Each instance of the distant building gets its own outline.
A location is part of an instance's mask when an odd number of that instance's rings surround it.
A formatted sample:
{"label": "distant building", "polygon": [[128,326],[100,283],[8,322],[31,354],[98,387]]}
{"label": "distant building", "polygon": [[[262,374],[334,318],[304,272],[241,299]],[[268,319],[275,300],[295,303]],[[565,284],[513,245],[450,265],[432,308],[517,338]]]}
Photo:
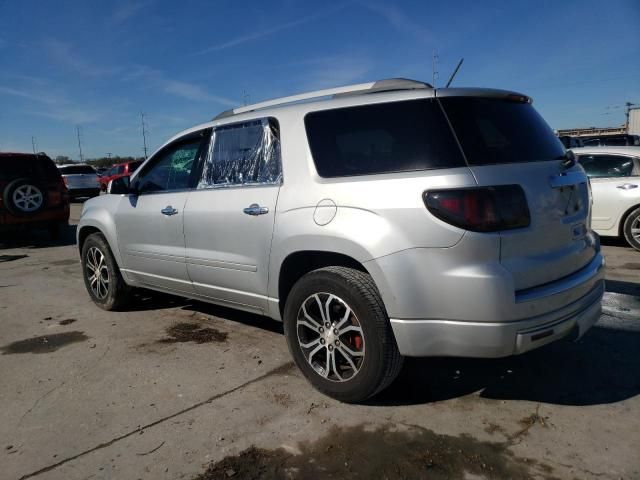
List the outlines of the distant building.
{"label": "distant building", "polygon": [[640,107],[639,107],[629,109],[629,114],[628,129],[627,133],[633,135],[640,135]]}

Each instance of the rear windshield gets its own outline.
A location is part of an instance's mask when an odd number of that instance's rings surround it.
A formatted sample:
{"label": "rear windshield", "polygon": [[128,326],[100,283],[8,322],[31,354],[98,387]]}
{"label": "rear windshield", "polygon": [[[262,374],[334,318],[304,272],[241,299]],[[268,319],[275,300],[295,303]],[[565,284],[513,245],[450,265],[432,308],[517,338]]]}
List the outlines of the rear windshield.
{"label": "rear windshield", "polygon": [[441,109],[433,99],[378,104],[320,111],[306,114],[305,125],[314,162],[319,175],[323,177],[336,177],[424,170],[465,166],[462,156]]}
{"label": "rear windshield", "polygon": [[65,175],[84,174],[96,174],[96,171],[90,166],[64,166],[59,168],[61,174]]}
{"label": "rear windshield", "polygon": [[542,118],[530,104],[505,99],[462,97],[445,97],[440,99],[459,140],[470,165],[483,165],[530,162],[564,158],[564,149],[562,144]]}

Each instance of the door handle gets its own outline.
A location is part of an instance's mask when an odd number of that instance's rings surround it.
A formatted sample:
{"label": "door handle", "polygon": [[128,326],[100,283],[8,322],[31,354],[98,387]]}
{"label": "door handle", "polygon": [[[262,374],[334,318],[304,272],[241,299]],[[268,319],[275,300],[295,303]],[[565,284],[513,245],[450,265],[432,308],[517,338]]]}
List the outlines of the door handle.
{"label": "door handle", "polygon": [[625,184],[619,185],[615,188],[626,190],[628,190],[638,188],[638,185],[636,184],[625,183]]}
{"label": "door handle", "polygon": [[262,207],[257,204],[253,203],[255,204],[252,204],[248,207],[243,209],[244,214],[255,216],[267,214],[270,210],[266,207]]}
{"label": "door handle", "polygon": [[170,216],[174,215],[178,213],[178,210],[169,205],[170,206],[168,206],[161,210],[161,213],[165,215]]}

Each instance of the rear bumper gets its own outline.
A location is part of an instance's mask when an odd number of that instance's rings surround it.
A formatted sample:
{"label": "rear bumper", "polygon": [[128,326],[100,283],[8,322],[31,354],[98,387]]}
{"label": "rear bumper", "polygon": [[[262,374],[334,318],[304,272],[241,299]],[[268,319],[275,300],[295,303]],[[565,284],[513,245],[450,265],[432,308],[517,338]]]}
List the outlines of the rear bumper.
{"label": "rear bumper", "polygon": [[33,215],[17,216],[12,214],[7,211],[0,209],[0,230],[9,230],[23,226],[29,226],[48,225],[58,223],[67,223],[69,218],[70,213],[69,204],[66,203],[59,207],[46,209]]}
{"label": "rear bumper", "polygon": [[100,186],[96,184],[96,187],[90,188],[69,188],[68,193],[70,197],[78,197],[95,196],[99,195],[100,191]]}
{"label": "rear bumper", "polygon": [[510,322],[477,322],[438,320],[410,320],[392,319],[391,324],[400,352],[406,356],[454,356],[494,358],[520,354],[566,337],[574,339],[580,338],[600,318],[602,297],[604,293],[604,279],[599,279],[593,289],[585,296],[562,308],[546,314]]}

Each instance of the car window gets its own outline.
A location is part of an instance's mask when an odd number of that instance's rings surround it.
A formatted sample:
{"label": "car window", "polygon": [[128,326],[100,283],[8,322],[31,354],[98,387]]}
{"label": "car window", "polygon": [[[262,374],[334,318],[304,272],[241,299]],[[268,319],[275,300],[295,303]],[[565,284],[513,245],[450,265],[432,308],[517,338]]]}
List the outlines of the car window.
{"label": "car window", "polygon": [[465,166],[464,160],[440,107],[433,98],[335,109],[313,112],[306,115],[305,126],[313,159],[318,173],[322,177],[338,177],[458,167]]}
{"label": "car window", "polygon": [[0,179],[8,181],[23,177],[43,179],[46,171],[42,162],[36,160],[35,156],[20,155],[22,156],[10,157],[5,157],[0,159]]}
{"label": "car window", "polygon": [[129,163],[129,173],[132,173],[137,170],[137,169],[142,163],[142,161],[136,161],[138,162],[133,162]]}
{"label": "car window", "polygon": [[157,154],[148,168],[137,177],[136,182],[138,189],[141,193],[180,190],[190,188],[191,174],[203,140],[198,135],[198,137],[170,145]]}
{"label": "car window", "polygon": [[229,186],[279,183],[282,175],[280,153],[279,131],[276,119],[263,119],[218,127],[213,131],[211,147],[198,188],[206,188],[214,186]]}
{"label": "car window", "polygon": [[578,159],[588,176],[592,178],[619,177],[627,177],[632,175],[634,164],[633,159],[630,157],[611,155],[599,155],[581,155]]}
{"label": "car window", "polygon": [[117,167],[114,174],[118,174],[118,175],[126,173],[125,172],[125,164],[117,166]]}
{"label": "car window", "polygon": [[451,97],[444,97],[441,101],[465,153],[470,165],[482,165],[533,162],[564,158],[565,152],[561,143],[548,125],[536,111],[530,103],[499,98]]}
{"label": "car window", "polygon": [[64,175],[89,174],[96,174],[96,171],[91,166],[85,165],[72,165],[68,166],[64,166],[59,168],[61,174]]}

